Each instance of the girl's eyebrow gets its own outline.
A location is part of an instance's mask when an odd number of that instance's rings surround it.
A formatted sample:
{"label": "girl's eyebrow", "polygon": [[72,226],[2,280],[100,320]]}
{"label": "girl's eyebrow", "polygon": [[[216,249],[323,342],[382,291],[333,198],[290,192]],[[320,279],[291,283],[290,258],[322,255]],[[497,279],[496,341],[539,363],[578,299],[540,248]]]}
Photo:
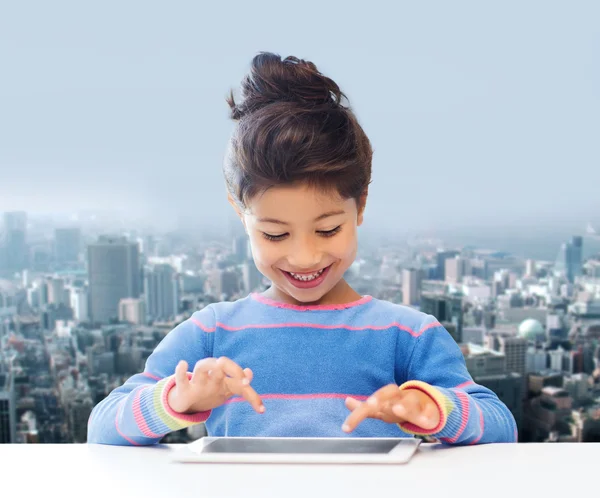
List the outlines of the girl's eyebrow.
{"label": "girl's eyebrow", "polygon": [[[336,211],[331,211],[324,213],[317,217],[314,221],[320,221],[324,219],[329,217],[338,215],[345,214],[345,210],[334,210]],[[256,221],[264,223],[269,223],[283,225],[289,225],[289,223],[284,221],[273,218],[260,218]]]}

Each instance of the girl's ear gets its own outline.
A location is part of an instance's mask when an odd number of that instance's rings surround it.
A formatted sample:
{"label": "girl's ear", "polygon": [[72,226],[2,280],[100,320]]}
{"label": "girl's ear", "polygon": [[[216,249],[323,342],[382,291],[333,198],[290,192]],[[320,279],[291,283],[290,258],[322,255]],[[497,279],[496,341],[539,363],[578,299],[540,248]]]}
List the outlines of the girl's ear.
{"label": "girl's ear", "polygon": [[366,207],[366,203],[368,195],[368,187],[360,197],[357,204],[358,211],[357,222],[357,226],[358,226],[362,225],[364,218],[364,211]]}

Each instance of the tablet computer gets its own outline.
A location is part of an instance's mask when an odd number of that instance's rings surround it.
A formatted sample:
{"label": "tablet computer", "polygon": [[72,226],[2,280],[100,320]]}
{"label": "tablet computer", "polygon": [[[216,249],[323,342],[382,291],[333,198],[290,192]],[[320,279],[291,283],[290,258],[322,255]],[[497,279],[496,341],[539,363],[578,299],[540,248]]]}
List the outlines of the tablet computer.
{"label": "tablet computer", "polygon": [[403,464],[409,462],[422,440],[415,438],[290,438],[268,437],[204,437],[185,446],[175,452],[174,460],[178,462],[191,463],[280,463],[359,464]]}

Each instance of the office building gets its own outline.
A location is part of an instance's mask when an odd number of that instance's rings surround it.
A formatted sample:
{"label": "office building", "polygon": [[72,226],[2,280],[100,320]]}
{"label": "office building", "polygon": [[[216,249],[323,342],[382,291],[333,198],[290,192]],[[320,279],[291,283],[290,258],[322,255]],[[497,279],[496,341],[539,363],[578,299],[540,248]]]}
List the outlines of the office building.
{"label": "office building", "polygon": [[462,342],[482,346],[484,345],[485,333],[485,327],[463,327],[462,338]]}
{"label": "office building", "polygon": [[462,338],[463,328],[463,320],[462,295],[447,295],[423,293],[421,297],[420,310],[425,313],[432,315],[446,327],[457,343],[463,342]]}
{"label": "office building", "polygon": [[459,255],[459,251],[453,250],[439,250],[436,255],[437,269],[437,276],[438,280],[445,280],[446,277],[445,272],[445,264],[447,259],[453,258]]}
{"label": "office building", "polygon": [[458,256],[446,259],[445,264],[445,281],[452,284],[456,284],[462,282],[463,278],[466,274],[466,260]]}
{"label": "office building", "polygon": [[167,321],[175,318],[179,310],[179,281],[178,276],[173,267],[167,264],[159,264],[146,267],[144,274],[144,292],[146,299],[148,318],[151,321]]}
{"label": "office building", "polygon": [[422,276],[421,272],[417,269],[404,269],[402,273],[402,287],[403,305],[410,306],[418,305],[420,301]]}
{"label": "office building", "polygon": [[518,335],[516,330],[512,328],[506,329],[496,329],[489,331],[485,339],[486,346],[503,354],[506,359],[506,371],[509,373],[518,373],[524,380],[527,372],[527,357],[528,341]]}
{"label": "office building", "polygon": [[241,263],[251,259],[251,252],[249,246],[249,240],[246,235],[242,235],[234,238],[233,243],[233,252],[236,262]]}
{"label": "office building", "polygon": [[120,300],[118,308],[119,312],[118,316],[119,322],[125,322],[137,325],[141,325],[146,324],[147,320],[146,304],[144,300],[139,298],[125,298]]}
{"label": "office building", "polygon": [[54,277],[46,278],[47,300],[48,304],[53,304],[57,306],[64,304],[68,304],[67,298],[68,292],[65,287],[65,283],[63,279]]}
{"label": "office building", "polygon": [[583,257],[582,250],[583,238],[580,236],[573,236],[571,240],[561,245],[555,266],[555,270],[559,273],[565,276],[570,283],[573,283],[576,277],[581,276],[583,265]]}
{"label": "office building", "polygon": [[16,407],[16,400],[13,375],[8,364],[4,362],[2,357],[0,357],[0,444],[7,443],[16,443],[16,426],[17,422]]}
{"label": "office building", "polygon": [[141,284],[138,244],[129,241],[124,237],[101,236],[96,243],[90,244],[88,248],[88,265],[90,301],[90,319],[96,323],[107,323],[118,318],[119,302],[125,298],[140,298]]}
{"label": "office building", "polygon": [[58,267],[72,266],[77,264],[80,259],[82,244],[81,232],[79,228],[58,228],[55,230],[54,241],[54,255],[55,261]]}
{"label": "office building", "polygon": [[264,276],[260,273],[252,259],[251,259],[242,264],[242,278],[244,289],[244,291],[248,293],[260,290],[261,285],[263,277]]}
{"label": "office building", "polygon": [[73,310],[73,315],[75,319],[80,322],[87,322],[89,319],[89,294],[86,289],[82,288],[75,287],[70,290],[70,305]]}
{"label": "office building", "polygon": [[548,368],[548,356],[546,351],[532,347],[528,347],[526,355],[526,372],[529,373],[544,371]]}
{"label": "office building", "polygon": [[23,271],[29,266],[29,252],[27,244],[27,216],[25,212],[4,212],[3,233],[3,239],[0,243],[4,250],[3,260],[4,270],[11,272]]}

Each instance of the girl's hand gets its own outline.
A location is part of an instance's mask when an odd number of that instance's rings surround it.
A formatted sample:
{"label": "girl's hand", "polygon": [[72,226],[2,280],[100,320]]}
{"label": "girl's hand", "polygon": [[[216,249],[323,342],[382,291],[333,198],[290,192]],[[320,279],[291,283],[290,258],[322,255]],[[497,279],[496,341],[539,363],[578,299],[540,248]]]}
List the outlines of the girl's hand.
{"label": "girl's hand", "polygon": [[343,432],[352,432],[365,418],[375,418],[385,422],[398,424],[408,422],[428,431],[438,427],[440,417],[437,405],[427,394],[415,389],[400,390],[396,384],[390,384],[377,391],[364,402],[348,397],[345,403],[347,408],[352,412],[347,418],[342,427]]}
{"label": "girl's hand", "polygon": [[231,397],[235,395],[242,396],[259,413],[263,413],[265,408],[260,397],[250,385],[254,374],[249,368],[243,369],[231,359],[224,357],[219,358],[205,358],[196,363],[191,378],[188,380],[188,364],[184,361],[179,361],[175,371],[175,380],[176,384],[170,391],[168,395],[168,404],[175,411],[179,413],[193,413],[207,411],[222,405]]}

